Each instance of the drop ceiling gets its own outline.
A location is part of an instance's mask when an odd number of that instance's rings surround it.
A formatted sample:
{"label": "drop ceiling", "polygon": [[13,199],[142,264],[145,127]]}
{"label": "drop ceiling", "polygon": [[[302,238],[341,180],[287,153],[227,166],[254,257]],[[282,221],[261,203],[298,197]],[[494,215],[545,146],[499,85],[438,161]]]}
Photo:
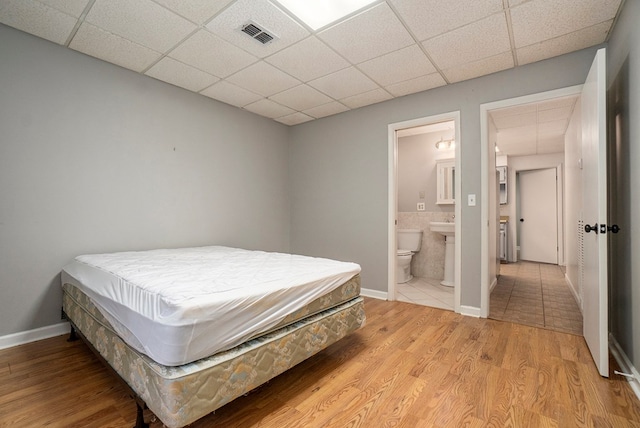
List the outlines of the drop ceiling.
{"label": "drop ceiling", "polygon": [[498,154],[512,156],[538,155],[564,152],[564,139],[571,116],[579,99],[577,95],[493,110],[489,112],[489,118],[495,126],[497,133],[497,145],[499,150]]}
{"label": "drop ceiling", "polygon": [[[623,0],[398,0],[378,1],[318,30],[313,30],[273,0],[3,0],[0,4],[0,22],[83,53],[289,125],[293,125],[406,95],[481,76],[596,45],[605,42]],[[240,30],[249,21],[276,37],[264,45]]]}

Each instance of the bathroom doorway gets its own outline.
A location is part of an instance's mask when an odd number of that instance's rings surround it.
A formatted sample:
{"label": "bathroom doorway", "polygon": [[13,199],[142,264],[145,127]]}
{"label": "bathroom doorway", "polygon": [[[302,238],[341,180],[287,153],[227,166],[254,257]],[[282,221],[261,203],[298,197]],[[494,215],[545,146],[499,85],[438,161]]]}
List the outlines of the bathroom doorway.
{"label": "bathroom doorway", "polygon": [[[460,145],[459,112],[451,112],[388,125],[389,156],[388,249],[388,291],[386,298],[448,309],[460,312],[459,280],[460,276],[460,246],[453,244],[460,239],[460,206],[454,203],[460,193]],[[399,228],[419,230],[423,233],[423,247],[412,255],[411,267],[417,277],[398,285],[397,232]],[[438,190],[437,177],[444,169],[436,165],[436,159],[438,164],[447,164],[447,195],[450,199],[444,202],[439,198],[443,193]],[[453,287],[446,287],[440,284],[444,280],[446,244],[451,253],[448,259]],[[434,233],[429,225],[433,223],[446,223],[447,232]],[[421,170],[421,177],[412,177],[412,172],[399,170],[401,164],[410,166],[411,170]],[[445,305],[439,305],[437,299],[446,300],[452,301]],[[404,141],[404,150],[399,150],[400,141]],[[414,289],[408,289],[406,285],[411,285]],[[402,183],[402,193],[398,189]],[[451,235],[445,239],[444,233]],[[430,260],[429,254],[435,255]],[[399,287],[404,287],[401,294]]]}

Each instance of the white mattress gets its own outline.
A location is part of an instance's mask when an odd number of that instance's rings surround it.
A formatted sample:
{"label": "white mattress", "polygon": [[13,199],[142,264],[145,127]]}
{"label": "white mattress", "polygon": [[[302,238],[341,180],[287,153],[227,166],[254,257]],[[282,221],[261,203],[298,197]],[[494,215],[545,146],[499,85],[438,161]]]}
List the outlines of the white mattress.
{"label": "white mattress", "polygon": [[88,255],[80,256],[63,268],[62,281],[76,285],[90,297],[123,339],[133,347],[161,364],[169,366],[182,365],[236,346],[255,336],[272,328],[288,314],[301,308],[338,287],[361,271],[359,264],[302,256],[213,246],[209,247]]}

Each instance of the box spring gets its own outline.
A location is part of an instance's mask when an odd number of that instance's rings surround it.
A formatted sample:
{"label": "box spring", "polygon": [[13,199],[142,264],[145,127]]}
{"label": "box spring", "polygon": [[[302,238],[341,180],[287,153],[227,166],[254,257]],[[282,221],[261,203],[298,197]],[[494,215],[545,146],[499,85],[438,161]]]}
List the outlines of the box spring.
{"label": "box spring", "polygon": [[[289,320],[289,324],[224,352],[180,366],[164,366],[128,346],[117,334],[88,297],[72,284],[63,284],[63,309],[72,323],[157,417],[169,428],[181,427],[191,423],[289,369],[364,325],[365,319],[363,299],[356,296],[331,308],[319,311],[321,302],[315,302]],[[353,290],[353,285],[344,284],[347,289]],[[355,279],[359,292],[359,275]],[[306,312],[313,314],[300,319]]]}

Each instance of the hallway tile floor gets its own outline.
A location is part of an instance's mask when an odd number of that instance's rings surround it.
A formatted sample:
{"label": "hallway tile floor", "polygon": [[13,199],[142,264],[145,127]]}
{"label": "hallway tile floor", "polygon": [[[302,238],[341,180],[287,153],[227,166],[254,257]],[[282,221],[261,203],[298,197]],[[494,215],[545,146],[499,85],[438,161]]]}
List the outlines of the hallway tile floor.
{"label": "hallway tile floor", "polygon": [[454,288],[440,285],[440,279],[418,278],[415,277],[406,283],[400,284],[396,284],[396,300],[411,303],[454,311]]}
{"label": "hallway tile floor", "polygon": [[502,264],[500,268],[500,274],[497,285],[491,293],[489,318],[533,326],[546,328],[552,330],[579,335],[583,335],[582,315],[573,295],[566,281],[561,266],[520,261],[516,263]]}

